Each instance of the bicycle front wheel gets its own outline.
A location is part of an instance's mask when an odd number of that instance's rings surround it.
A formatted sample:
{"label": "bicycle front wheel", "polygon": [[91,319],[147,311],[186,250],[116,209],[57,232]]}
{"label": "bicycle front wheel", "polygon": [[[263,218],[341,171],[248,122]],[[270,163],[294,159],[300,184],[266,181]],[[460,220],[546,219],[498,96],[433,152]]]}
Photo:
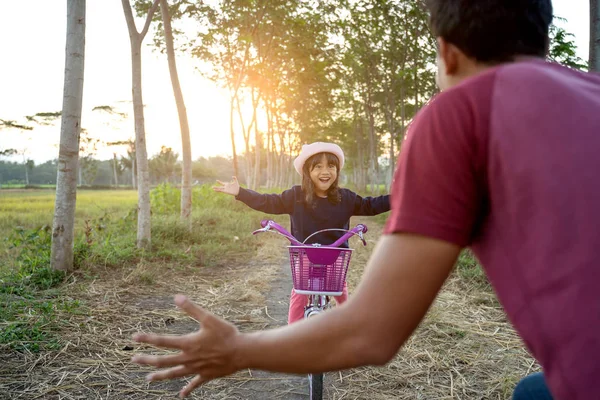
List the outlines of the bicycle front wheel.
{"label": "bicycle front wheel", "polygon": [[310,400],[322,400],[323,396],[323,373],[319,374],[309,374],[308,378],[309,380]]}

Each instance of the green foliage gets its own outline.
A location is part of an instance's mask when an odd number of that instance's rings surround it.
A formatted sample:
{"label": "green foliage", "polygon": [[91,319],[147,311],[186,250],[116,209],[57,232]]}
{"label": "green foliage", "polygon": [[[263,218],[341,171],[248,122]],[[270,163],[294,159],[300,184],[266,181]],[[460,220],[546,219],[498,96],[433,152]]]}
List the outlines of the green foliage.
{"label": "green foliage", "polygon": [[164,183],[159,185],[150,192],[151,208],[154,214],[163,214],[176,213],[180,210],[181,191],[169,184]]}
{"label": "green foliage", "polygon": [[[577,47],[574,41],[574,35],[568,32],[564,29],[553,24],[550,28],[550,36],[549,59],[553,61],[575,69],[584,70],[588,70],[588,65],[586,61],[577,56]],[[556,18],[559,20],[565,21],[561,18]]]}
{"label": "green foliage", "polygon": [[55,332],[56,326],[56,312],[58,308],[67,308],[71,311],[78,306],[76,302],[68,301],[56,302],[56,293],[52,293],[52,289],[60,285],[65,279],[65,272],[50,269],[50,244],[51,238],[49,226],[39,228],[33,229],[16,228],[12,234],[6,239],[9,250],[16,254],[16,268],[3,271],[0,277],[0,320],[6,321],[6,326],[0,332],[0,344],[6,344],[16,350],[24,350],[35,352],[45,349],[55,349],[59,344]]}
{"label": "green foliage", "polygon": [[159,153],[150,158],[148,162],[150,171],[155,181],[160,182],[165,182],[163,181],[171,182],[178,178],[175,176],[181,174],[181,169],[177,162],[179,155],[169,147],[161,146],[161,149]]}

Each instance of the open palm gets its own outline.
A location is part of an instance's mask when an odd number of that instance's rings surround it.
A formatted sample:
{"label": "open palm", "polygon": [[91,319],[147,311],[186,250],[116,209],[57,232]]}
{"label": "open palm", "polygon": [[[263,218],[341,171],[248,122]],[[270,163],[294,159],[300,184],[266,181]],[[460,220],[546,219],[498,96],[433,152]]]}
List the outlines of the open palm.
{"label": "open palm", "polygon": [[131,361],[139,364],[154,366],[162,369],[149,375],[147,379],[152,381],[174,379],[189,376],[194,376],[190,382],[180,391],[180,397],[185,397],[196,388],[204,383],[217,378],[229,375],[240,369],[236,364],[236,349],[240,334],[235,326],[219,318],[195,304],[184,296],[178,295],[175,299],[177,306],[201,324],[201,328],[197,332],[176,336],[172,335],[138,334],[133,338],[138,342],[150,344],[162,348],[178,351],[163,355],[136,354]]}
{"label": "open palm", "polygon": [[234,176],[231,182],[224,182],[217,180],[218,185],[213,186],[213,190],[215,191],[224,193],[236,196],[239,194],[240,186],[236,176]]}

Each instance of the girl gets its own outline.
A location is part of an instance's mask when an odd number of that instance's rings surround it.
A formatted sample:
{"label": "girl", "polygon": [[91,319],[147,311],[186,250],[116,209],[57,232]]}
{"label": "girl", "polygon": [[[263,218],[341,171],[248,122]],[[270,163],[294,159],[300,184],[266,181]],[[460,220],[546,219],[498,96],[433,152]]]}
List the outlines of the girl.
{"label": "girl", "polygon": [[[361,215],[376,215],[390,210],[389,195],[363,198],[350,190],[337,187],[339,174],[344,164],[344,155],[342,150],[337,144],[317,142],[302,147],[301,153],[294,161],[295,170],[302,176],[302,185],[293,187],[280,194],[262,194],[240,187],[236,177],[229,184],[219,181],[214,190],[232,195],[253,209],[271,214],[290,214],[291,234],[301,242],[311,234],[319,230],[334,228],[349,230],[350,217]],[[292,288],[288,317],[288,324],[303,319],[307,296],[297,294]],[[338,231],[330,231],[318,234],[309,239],[308,243],[332,244],[345,233]],[[348,295],[347,286],[345,282],[342,295],[335,298],[338,304],[345,302]],[[348,246],[347,241],[343,247]]]}

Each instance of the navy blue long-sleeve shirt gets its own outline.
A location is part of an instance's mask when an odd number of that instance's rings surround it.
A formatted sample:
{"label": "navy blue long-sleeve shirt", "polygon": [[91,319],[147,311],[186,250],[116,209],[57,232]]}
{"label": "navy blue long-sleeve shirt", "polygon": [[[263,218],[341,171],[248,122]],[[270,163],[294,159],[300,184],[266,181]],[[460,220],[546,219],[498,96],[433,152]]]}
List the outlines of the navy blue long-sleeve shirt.
{"label": "navy blue long-sleeve shirt", "polygon": [[[335,228],[348,230],[351,216],[371,216],[390,211],[390,204],[389,195],[374,197],[362,197],[348,189],[338,189],[342,200],[337,204],[333,204],[326,198],[315,197],[316,207],[313,208],[305,203],[305,196],[300,186],[296,185],[280,194],[263,194],[247,189],[241,188],[236,199],[241,201],[253,209],[270,214],[290,214],[291,232],[293,236],[301,242],[318,230]],[[314,235],[306,243],[319,243],[325,245],[330,245],[345,234],[340,231],[331,231]],[[348,247],[346,242],[343,247]]]}

